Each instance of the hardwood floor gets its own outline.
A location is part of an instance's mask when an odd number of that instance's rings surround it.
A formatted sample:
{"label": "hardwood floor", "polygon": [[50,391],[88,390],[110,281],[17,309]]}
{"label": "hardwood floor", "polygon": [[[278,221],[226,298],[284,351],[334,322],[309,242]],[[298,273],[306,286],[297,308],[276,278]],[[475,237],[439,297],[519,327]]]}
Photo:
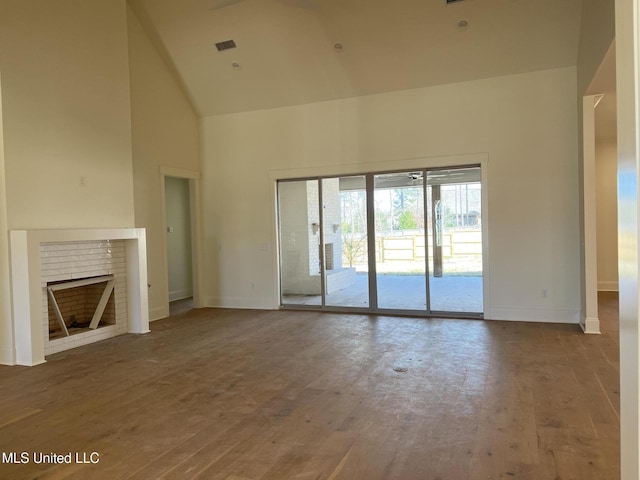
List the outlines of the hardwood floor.
{"label": "hardwood floor", "polygon": [[[0,452],[28,453],[29,464],[0,463],[0,478],[79,479],[427,479],[431,480],[530,479],[614,480],[619,478],[619,372],[616,298],[603,295],[601,303],[602,336],[585,336],[578,326],[456,320],[421,319],[286,311],[195,310],[153,323],[150,335],[120,337],[48,357],[47,364],[32,368],[0,367]],[[100,463],[34,464],[33,452],[81,455],[97,452]]]}
{"label": "hardwood floor", "polygon": [[193,297],[187,298],[170,302],[169,307],[170,311],[170,315],[174,316],[175,315],[179,315],[187,313],[193,309]]}

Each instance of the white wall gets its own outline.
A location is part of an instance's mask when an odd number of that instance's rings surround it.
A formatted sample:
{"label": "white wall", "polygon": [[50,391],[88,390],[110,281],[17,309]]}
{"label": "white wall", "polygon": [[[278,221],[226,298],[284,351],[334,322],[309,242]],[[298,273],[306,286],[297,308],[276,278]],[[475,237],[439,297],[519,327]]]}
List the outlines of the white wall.
{"label": "white wall", "polygon": [[167,275],[167,260],[164,248],[163,210],[161,166],[189,170],[197,173],[200,168],[199,120],[176,78],[167,67],[146,35],[134,13],[129,8],[127,17],[129,45],[133,152],[133,170],[135,205],[135,226],[147,228],[148,279],[151,286],[149,293],[150,316],[152,320],[169,315]]}
{"label": "white wall", "polygon": [[8,229],[95,227],[130,227],[134,224],[131,143],[129,77],[125,0],[94,0],[90,2],[75,0],[32,0],[28,1],[8,0],[0,5],[0,62],[2,82]]}
{"label": "white wall", "polygon": [[[0,309],[0,363],[14,363],[13,327],[7,290],[9,286],[7,243],[9,229],[133,227],[133,190],[130,121],[130,104],[125,0],[94,0],[90,2],[75,0],[29,0],[8,0],[0,2],[0,59],[2,99],[2,124],[0,166]],[[84,177],[84,185],[80,185],[80,177]]]}
{"label": "white wall", "polygon": [[609,291],[618,291],[618,243],[617,220],[617,147],[616,142],[610,143],[596,143],[596,193],[597,201],[596,205],[597,225],[597,256],[598,290]]}
{"label": "white wall", "polygon": [[[432,165],[434,157],[484,152],[487,160],[488,218],[490,261],[484,268],[490,273],[488,317],[496,319],[578,321],[580,307],[577,142],[576,68],[559,69],[299,106],[203,118],[203,178],[207,282],[207,303],[212,306],[276,308],[277,304],[274,178],[319,174],[337,174],[390,169],[402,164],[406,168]],[[542,288],[551,292],[548,298],[541,297]]]}
{"label": "white wall", "polygon": [[164,241],[160,166],[177,166],[195,171],[199,169],[199,132],[198,119],[176,80],[159,57],[123,0],[58,0],[54,2],[47,0],[7,0],[0,3],[0,61],[2,97],[2,156],[0,160],[0,232],[5,232],[0,238],[0,363],[13,363],[14,348],[10,300],[6,297],[10,279],[7,269],[7,229],[147,227],[151,316],[157,318],[168,315],[168,295]]}
{"label": "white wall", "polygon": [[165,177],[166,218],[167,228],[168,276],[169,300],[172,301],[187,298],[193,296],[192,271],[192,260],[189,180],[175,177]]}

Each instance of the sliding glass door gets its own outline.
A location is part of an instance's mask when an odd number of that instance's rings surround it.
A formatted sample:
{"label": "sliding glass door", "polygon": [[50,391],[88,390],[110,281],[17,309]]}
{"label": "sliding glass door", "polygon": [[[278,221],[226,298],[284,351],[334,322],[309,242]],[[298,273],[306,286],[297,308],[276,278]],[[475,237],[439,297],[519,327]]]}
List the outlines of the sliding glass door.
{"label": "sliding glass door", "polygon": [[430,309],[435,312],[462,312],[479,313],[483,312],[482,267],[482,204],[480,167],[475,167],[436,170],[427,172],[428,221],[430,233],[429,240],[429,285]]}
{"label": "sliding glass door", "polygon": [[368,284],[368,249],[366,180],[365,176],[351,176],[322,179],[322,197],[325,287],[325,305],[339,307],[355,307],[368,308],[370,304]]}
{"label": "sliding glass door", "polygon": [[377,295],[377,308],[399,310],[418,310],[423,311],[427,309],[426,298],[425,228],[424,215],[424,189],[422,172],[402,172],[374,175],[375,236],[376,253],[375,262]]}
{"label": "sliding glass door", "polygon": [[278,181],[278,211],[279,219],[281,304],[285,307],[334,309],[376,312],[481,316],[483,310],[482,273],[482,188],[480,166],[466,166],[284,181]]}
{"label": "sliding glass door", "polygon": [[320,242],[320,234],[319,184],[318,180],[302,180],[279,183],[278,191],[281,275],[281,300],[283,304],[322,306],[322,288],[321,261],[319,248]]}

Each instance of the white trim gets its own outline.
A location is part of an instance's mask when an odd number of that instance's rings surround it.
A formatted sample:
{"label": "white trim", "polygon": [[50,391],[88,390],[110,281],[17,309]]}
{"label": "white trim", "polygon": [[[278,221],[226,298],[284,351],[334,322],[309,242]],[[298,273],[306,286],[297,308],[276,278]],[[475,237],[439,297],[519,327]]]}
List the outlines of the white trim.
{"label": "white trim", "polygon": [[69,336],[69,333],[65,322],[52,289],[47,287],[47,294],[49,301],[50,305],[54,311],[56,318],[61,330],[64,334],[65,338]]}
{"label": "white trim", "polygon": [[640,155],[640,23],[638,0],[615,0],[616,76],[617,106],[618,202],[618,247],[620,350],[620,457],[622,479],[640,479],[640,369],[639,278],[640,246],[638,241],[640,205],[638,192]]}
{"label": "white trim", "polygon": [[165,177],[181,178],[189,180],[190,213],[191,227],[192,259],[192,285],[193,307],[198,308],[204,307],[204,285],[203,272],[201,267],[203,255],[201,246],[202,230],[202,214],[200,184],[200,172],[169,167],[160,166],[161,215],[162,237],[161,235],[164,289],[167,293],[161,307],[155,307],[154,312],[167,311],[165,316],[169,316],[169,303],[172,297],[169,291],[168,264],[168,250],[166,234],[167,229],[166,216],[166,204]]}
{"label": "white trim", "polygon": [[114,279],[114,275],[103,275],[105,276],[100,276],[66,282],[49,286],[47,289],[53,292],[68,289],[100,283],[107,282]]}
{"label": "white trim", "polygon": [[274,178],[269,171],[270,178],[271,194],[271,233],[272,243],[275,247],[271,255],[272,261],[272,287],[270,308],[279,308],[280,304],[281,292],[280,269],[281,262],[280,255],[279,217],[278,216],[278,197],[277,178]]}
{"label": "white trim", "polygon": [[598,318],[586,318],[584,323],[579,323],[585,334],[600,334],[600,323]]}
{"label": "white trim", "polygon": [[160,166],[161,175],[166,176],[190,179],[196,180],[200,180],[200,172],[191,170],[177,168],[164,166]]}
{"label": "white trim", "polygon": [[207,299],[206,307],[211,308],[245,309],[264,310],[272,310],[279,309],[279,305],[273,305],[270,298],[240,297],[229,297],[209,296]]}
{"label": "white trim", "polygon": [[124,228],[122,229],[70,229],[48,230],[10,230],[10,252],[11,260],[14,338],[17,364],[30,366],[44,363],[44,337],[42,325],[42,296],[40,262],[40,247],[41,243],[82,241],[91,240],[125,240],[125,253],[127,261],[127,304],[129,333],[143,334],[149,332],[149,319],[147,289],[146,236],[144,229]]}
{"label": "white trim", "polygon": [[30,292],[35,291],[35,283],[40,284],[40,270],[39,251],[37,257],[33,252],[39,244],[33,245],[28,236],[27,231],[10,231],[10,247],[12,290],[12,315],[14,330],[15,352],[15,364],[20,365],[32,365],[44,363],[44,340],[42,336],[42,330],[40,314],[40,300],[36,301],[30,296]]}
{"label": "white trim", "polygon": [[560,308],[531,308],[512,306],[508,307],[495,307],[490,310],[485,310],[484,318],[489,320],[510,321],[538,322],[557,323],[580,324],[580,313],[579,309]]}
{"label": "white trim", "polygon": [[170,291],[169,294],[169,301],[171,302],[184,299],[187,298],[192,297],[192,289],[181,289],[179,290]]}
{"label": "white trim", "polygon": [[[4,150],[4,134],[2,108],[0,106],[0,233],[0,277],[0,328],[2,332],[0,355],[0,364],[11,365],[15,365],[15,353],[14,328],[12,319],[11,269],[10,265],[9,242],[7,212],[7,202],[5,165]],[[2,95],[0,90],[0,105],[2,105]]]}
{"label": "white trim", "polygon": [[3,348],[0,348],[0,364],[9,366],[16,365],[15,356],[15,350]]}
{"label": "white trim", "polygon": [[488,153],[483,152],[425,157],[420,157],[399,159],[375,162],[295,168],[279,169],[273,169],[268,172],[271,181],[300,178],[334,176],[344,176],[371,173],[428,168],[454,167],[475,164],[484,164],[488,159]]}
{"label": "white trim", "polygon": [[598,281],[598,291],[617,292],[619,291],[619,285],[617,280],[613,281]]}
{"label": "white trim", "polygon": [[103,314],[109,299],[114,289],[114,281],[113,279],[108,282],[103,291],[101,298],[92,318],[89,328],[95,330],[98,326]]}
{"label": "white trim", "polygon": [[482,234],[482,270],[483,280],[482,284],[483,292],[483,315],[487,319],[487,312],[492,311],[491,281],[490,266],[491,264],[490,259],[489,224],[490,226],[489,197],[489,160],[488,153],[480,163],[481,167],[481,203],[482,209],[481,216],[482,226],[481,224]]}
{"label": "white trim", "polygon": [[583,311],[581,321],[584,330],[599,331],[598,305],[597,292],[597,249],[596,202],[596,183],[595,124],[595,106],[599,100],[596,95],[583,96],[582,103],[582,186],[583,191],[582,200],[583,256],[584,271],[582,280],[583,298],[582,305]]}

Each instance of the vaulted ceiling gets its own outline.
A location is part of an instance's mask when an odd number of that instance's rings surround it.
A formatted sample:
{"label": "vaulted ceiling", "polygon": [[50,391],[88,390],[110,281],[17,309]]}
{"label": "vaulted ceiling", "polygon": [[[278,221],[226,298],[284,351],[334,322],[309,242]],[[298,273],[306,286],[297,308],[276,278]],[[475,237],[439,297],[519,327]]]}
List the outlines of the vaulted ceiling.
{"label": "vaulted ceiling", "polygon": [[[447,5],[446,0],[128,0],[131,6],[157,47],[176,70],[200,115],[204,116],[315,102],[574,65],[577,59],[582,0],[464,0]],[[233,39],[238,47],[218,52],[214,43]]]}

